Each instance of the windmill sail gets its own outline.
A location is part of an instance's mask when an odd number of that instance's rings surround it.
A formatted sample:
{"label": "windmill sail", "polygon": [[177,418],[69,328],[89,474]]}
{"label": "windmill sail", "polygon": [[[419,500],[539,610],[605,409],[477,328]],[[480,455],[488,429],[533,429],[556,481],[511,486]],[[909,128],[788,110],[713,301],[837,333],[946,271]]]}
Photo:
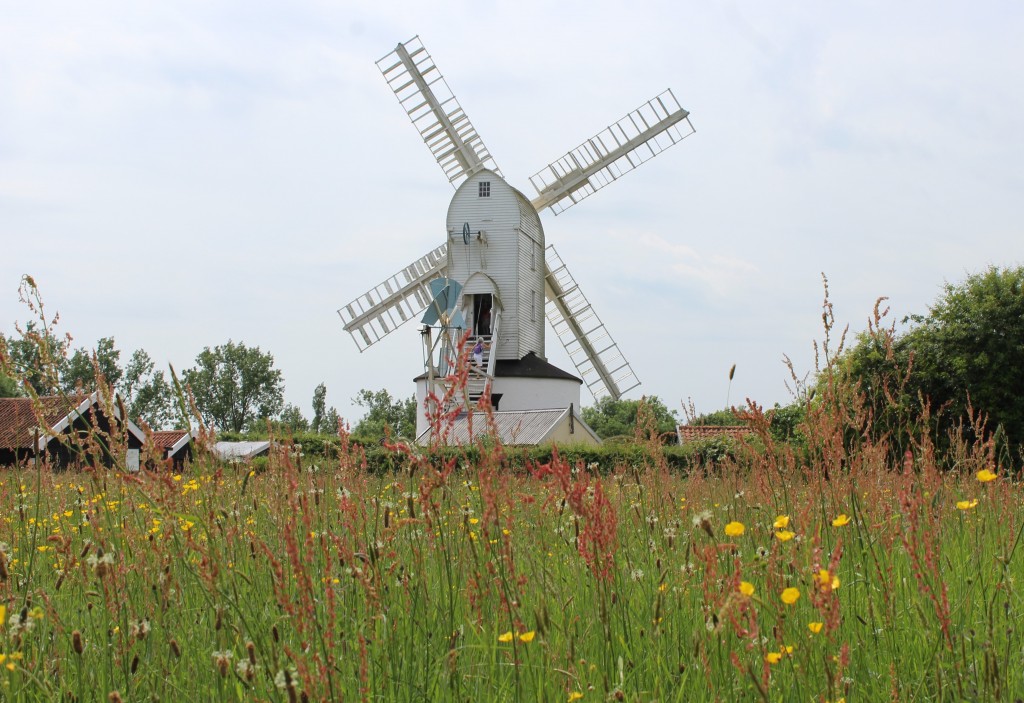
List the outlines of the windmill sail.
{"label": "windmill sail", "polygon": [[547,295],[546,316],[596,401],[607,394],[617,400],[625,393],[641,384],[638,378],[560,258],[553,246],[546,247],[546,267],[545,286]]}
{"label": "windmill sail", "polygon": [[338,310],[345,329],[351,334],[361,352],[400,326],[419,315],[431,302],[433,295],[428,282],[445,274],[447,266],[446,245],[442,245],[414,262],[372,289]]}
{"label": "windmill sail", "polygon": [[376,63],[404,109],[449,180],[454,183],[485,168],[500,173],[496,164],[430,56],[417,36],[407,42],[398,44],[395,50]]}
{"label": "windmill sail", "polygon": [[681,108],[670,90],[666,90],[540,171],[529,179],[539,194],[532,202],[537,211],[548,206],[556,215],[695,132],[686,111]]}

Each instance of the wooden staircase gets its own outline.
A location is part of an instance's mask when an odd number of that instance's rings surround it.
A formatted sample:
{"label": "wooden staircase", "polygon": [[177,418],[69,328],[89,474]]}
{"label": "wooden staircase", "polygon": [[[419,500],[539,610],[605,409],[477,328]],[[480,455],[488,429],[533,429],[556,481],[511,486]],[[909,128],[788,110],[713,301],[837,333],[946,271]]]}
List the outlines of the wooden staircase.
{"label": "wooden staircase", "polygon": [[[448,409],[452,409],[456,405],[463,407],[476,405],[483,396],[488,393],[494,379],[494,372],[496,365],[496,346],[500,321],[500,312],[494,311],[491,330],[491,335],[469,336],[462,346],[461,352],[468,360],[468,376],[464,393],[459,393],[454,395]],[[484,344],[482,364],[478,365],[473,358],[472,351],[478,340],[482,340]]]}
{"label": "wooden staircase", "polygon": [[[469,338],[465,343],[464,351],[469,361],[469,371],[465,391],[469,403],[475,405],[484,394],[493,380],[493,366],[492,361],[494,357],[493,341],[496,337],[492,334]],[[482,364],[478,366],[475,361],[472,352],[477,342],[482,340],[484,345]]]}

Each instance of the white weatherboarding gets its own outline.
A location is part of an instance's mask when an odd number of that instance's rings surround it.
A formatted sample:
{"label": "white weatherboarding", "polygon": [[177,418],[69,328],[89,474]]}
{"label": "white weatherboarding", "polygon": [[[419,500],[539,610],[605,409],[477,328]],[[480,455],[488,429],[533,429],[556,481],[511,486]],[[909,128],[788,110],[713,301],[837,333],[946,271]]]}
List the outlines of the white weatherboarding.
{"label": "white weatherboarding", "polygon": [[[464,352],[470,359],[469,381],[459,403],[473,402],[486,394],[501,411],[578,407],[581,379],[596,400],[607,395],[617,399],[641,383],[554,248],[546,243],[538,211],[547,208],[557,215],[695,131],[670,90],[659,94],[529,178],[538,195],[531,200],[509,185],[418,37],[413,37],[377,62],[379,69],[456,191],[448,209],[446,242],[337,311],[361,352],[422,312],[425,371],[417,380],[418,436],[427,428],[428,398],[443,396],[463,337],[470,333]],[[545,315],[576,367],[580,379],[549,364],[544,353]]]}

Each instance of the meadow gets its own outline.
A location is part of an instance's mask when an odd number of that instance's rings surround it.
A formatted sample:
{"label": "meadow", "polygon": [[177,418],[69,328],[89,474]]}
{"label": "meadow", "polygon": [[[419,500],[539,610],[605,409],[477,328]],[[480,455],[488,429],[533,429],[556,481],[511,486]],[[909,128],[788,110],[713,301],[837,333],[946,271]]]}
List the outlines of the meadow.
{"label": "meadow", "polygon": [[378,474],[365,470],[363,449],[346,443],[333,460],[282,453],[262,471],[201,457],[183,473],[12,469],[0,473],[0,699],[15,701],[243,700],[816,701],[1012,701],[1024,694],[1020,538],[1024,523],[1024,495],[988,440],[954,438],[940,451],[925,434],[901,455],[883,441],[849,437],[852,417],[822,403],[807,414],[803,447],[775,443],[767,430],[770,418],[754,405],[746,418],[755,436],[726,461],[681,472],[666,467],[651,436],[647,461],[628,466],[570,465],[558,458],[520,470],[507,468],[502,447],[487,445],[473,462],[433,458],[430,449],[394,444],[397,470]]}

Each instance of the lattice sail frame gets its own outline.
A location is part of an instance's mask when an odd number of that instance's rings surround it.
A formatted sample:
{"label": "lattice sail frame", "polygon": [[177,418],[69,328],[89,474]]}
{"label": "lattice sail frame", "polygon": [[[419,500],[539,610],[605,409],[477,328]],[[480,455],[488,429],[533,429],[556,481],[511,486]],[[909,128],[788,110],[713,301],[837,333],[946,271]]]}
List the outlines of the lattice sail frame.
{"label": "lattice sail frame", "polygon": [[607,394],[617,400],[627,392],[640,385],[640,381],[609,332],[552,245],[548,245],[545,254],[545,282],[547,302],[545,308],[547,318],[584,382],[596,401]]}
{"label": "lattice sail frame", "polygon": [[557,215],[695,132],[688,118],[689,113],[681,107],[670,90],[666,90],[547,166],[529,179],[539,195],[531,202],[537,210],[547,207]]}
{"label": "lattice sail frame", "polygon": [[429,54],[417,36],[399,46],[377,62],[378,67],[423,140],[434,156],[450,182],[457,186],[459,181],[483,169],[491,170],[501,175],[497,165]]}
{"label": "lattice sail frame", "polygon": [[370,290],[338,309],[345,330],[351,334],[361,353],[398,327],[419,316],[430,303],[433,297],[429,284],[430,280],[447,275],[447,245],[442,245],[412,263]]}

